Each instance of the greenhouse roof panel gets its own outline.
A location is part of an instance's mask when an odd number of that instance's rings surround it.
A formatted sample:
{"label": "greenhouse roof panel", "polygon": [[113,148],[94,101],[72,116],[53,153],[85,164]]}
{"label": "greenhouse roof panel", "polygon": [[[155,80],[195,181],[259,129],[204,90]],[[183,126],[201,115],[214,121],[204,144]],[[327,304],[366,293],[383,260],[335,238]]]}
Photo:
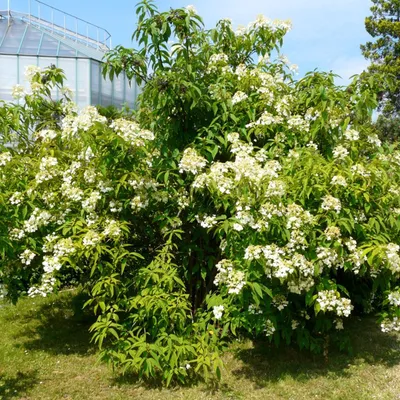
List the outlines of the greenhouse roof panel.
{"label": "greenhouse roof panel", "polygon": [[0,54],[15,55],[48,56],[90,58],[99,61],[103,60],[104,52],[88,46],[84,44],[62,36],[57,33],[51,32],[51,29],[38,26],[19,18],[8,18],[0,19]]}

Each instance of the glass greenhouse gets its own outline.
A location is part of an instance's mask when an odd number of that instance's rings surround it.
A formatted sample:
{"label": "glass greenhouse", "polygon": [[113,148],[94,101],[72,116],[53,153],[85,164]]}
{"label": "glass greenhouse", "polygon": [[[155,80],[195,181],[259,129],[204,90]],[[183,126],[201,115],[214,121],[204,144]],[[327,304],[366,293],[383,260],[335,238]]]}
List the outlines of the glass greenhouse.
{"label": "glass greenhouse", "polygon": [[[87,105],[120,106],[125,104],[134,109],[138,92],[138,87],[135,82],[129,83],[124,73],[112,81],[102,78],[101,70],[102,60],[105,53],[111,46],[111,36],[106,30],[36,0],[28,0],[29,13],[23,13],[10,10],[0,11],[0,99],[8,101],[12,100],[12,89],[15,84],[27,85],[24,75],[26,65],[33,65],[46,67],[52,64],[64,70],[67,78],[66,85],[73,91],[76,102],[80,108]],[[57,99],[60,94],[55,91],[52,96]]]}

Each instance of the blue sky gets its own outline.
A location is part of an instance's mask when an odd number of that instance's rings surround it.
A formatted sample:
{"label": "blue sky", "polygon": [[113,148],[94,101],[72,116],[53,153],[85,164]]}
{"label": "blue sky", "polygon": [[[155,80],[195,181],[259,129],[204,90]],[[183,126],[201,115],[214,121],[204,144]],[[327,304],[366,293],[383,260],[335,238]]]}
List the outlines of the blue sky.
{"label": "blue sky", "polygon": [[[365,30],[364,23],[365,17],[370,14],[369,8],[372,3],[368,0],[190,0],[186,1],[174,0],[157,0],[156,3],[161,10],[166,10],[170,8],[183,7],[189,4],[193,4],[204,20],[206,27],[210,28],[221,18],[228,17],[232,19],[234,26],[245,25],[261,13],[270,18],[290,19],[293,24],[292,30],[286,37],[282,52],[288,57],[291,62],[299,65],[301,75],[308,71],[316,68],[327,71],[332,70],[346,79],[353,74],[361,72],[368,64],[361,55],[359,46],[370,38]],[[127,46],[131,45],[130,38],[135,26],[135,0],[46,0],[47,3],[107,29],[112,35],[113,45],[120,44]],[[28,0],[10,0],[12,9],[21,10],[27,10]],[[0,0],[0,9],[6,8],[8,0]]]}

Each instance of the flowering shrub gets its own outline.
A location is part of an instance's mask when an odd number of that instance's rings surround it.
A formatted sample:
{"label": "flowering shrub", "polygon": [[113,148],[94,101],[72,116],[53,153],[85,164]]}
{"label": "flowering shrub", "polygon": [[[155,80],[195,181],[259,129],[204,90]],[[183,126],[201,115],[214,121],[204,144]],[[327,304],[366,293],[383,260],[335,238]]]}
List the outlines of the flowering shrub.
{"label": "flowering shrub", "polygon": [[118,112],[108,116],[93,106],[78,111],[67,95],[60,103],[51,101],[51,89],[55,85],[62,89],[62,72],[54,68],[27,72],[33,89],[30,95],[15,89],[22,105],[2,105],[0,114],[5,121],[0,158],[1,178],[1,282],[9,297],[16,298],[23,293],[46,296],[73,274],[92,294],[87,304],[99,315],[91,329],[104,359],[125,371],[133,371],[143,377],[158,377],[168,384],[173,380],[182,382],[195,375],[221,374],[220,352],[232,336],[266,337],[278,344],[282,340],[316,352],[326,349],[329,338],[342,340],[347,318],[354,312],[382,311],[382,330],[399,330],[400,303],[396,285],[400,270],[399,236],[400,153],[395,145],[382,144],[369,125],[380,82],[354,82],[347,88],[335,87],[332,74],[313,72],[296,82],[292,77],[297,68],[283,56],[270,62],[271,51],[278,49],[291,24],[259,17],[247,27],[234,31],[229,20],[221,20],[215,29],[206,32],[193,7],[159,13],[151,2],[145,1],[138,5],[139,24],[133,36],[142,46],[139,51],[118,47],[108,54],[105,73],[112,77],[123,71],[144,84],[137,113]]}

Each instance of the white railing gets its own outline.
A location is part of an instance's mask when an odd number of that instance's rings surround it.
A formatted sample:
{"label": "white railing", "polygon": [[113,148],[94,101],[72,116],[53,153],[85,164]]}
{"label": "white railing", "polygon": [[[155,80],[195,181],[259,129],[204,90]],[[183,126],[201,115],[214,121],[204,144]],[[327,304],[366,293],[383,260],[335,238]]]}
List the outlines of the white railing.
{"label": "white railing", "polygon": [[112,47],[111,36],[109,32],[103,28],[47,4],[39,0],[28,0],[28,12],[19,12],[7,10],[7,12],[0,10],[0,15],[6,16],[10,16],[14,15],[18,16],[26,22],[33,25],[47,30],[54,34],[80,43],[87,46],[101,50],[106,51]]}

